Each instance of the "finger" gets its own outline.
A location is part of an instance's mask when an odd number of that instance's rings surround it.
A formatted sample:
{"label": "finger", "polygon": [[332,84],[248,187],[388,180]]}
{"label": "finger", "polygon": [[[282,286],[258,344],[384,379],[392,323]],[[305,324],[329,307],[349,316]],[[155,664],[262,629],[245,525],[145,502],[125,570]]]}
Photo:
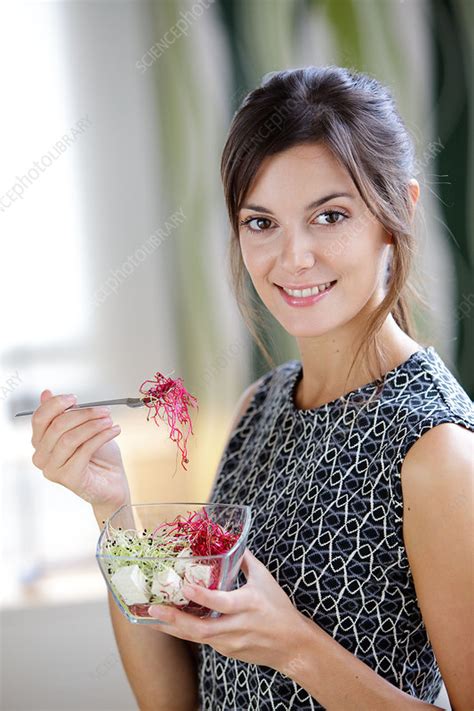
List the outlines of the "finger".
{"label": "finger", "polygon": [[69,466],[73,461],[81,469],[85,467],[95,452],[106,442],[121,434],[121,427],[117,424],[106,427],[106,429],[82,444],[73,456],[64,466]]}
{"label": "finger", "polygon": [[[216,639],[221,635],[231,632],[238,632],[241,628],[240,621],[237,625],[233,624],[234,617],[227,617],[213,618],[209,620],[213,625],[209,627],[202,627],[198,630],[192,630],[193,635],[200,635],[200,639],[194,638],[190,638],[191,632],[187,627],[189,619],[196,619],[191,613],[180,610],[176,610],[176,619],[171,608],[166,605],[155,605],[153,615],[156,620],[162,620],[161,624],[151,625],[147,625],[153,630],[157,630],[181,639],[186,639],[190,642],[197,642],[211,639]],[[182,616],[186,619],[182,621],[179,619],[177,624],[174,620],[179,618]],[[204,623],[210,618],[201,618]]]}
{"label": "finger", "polygon": [[183,592],[184,596],[193,601],[210,609],[226,614],[234,614],[247,610],[249,601],[247,591],[244,586],[236,590],[230,591],[225,591],[210,589],[200,585],[191,585],[186,583],[183,587]]}
{"label": "finger", "polygon": [[232,631],[232,626],[227,618],[199,618],[191,614],[167,605],[151,605],[148,610],[150,616],[159,619],[163,621],[163,625],[159,627],[160,630],[177,637],[199,643],[204,643],[222,634]]}
{"label": "finger", "polygon": [[244,552],[243,556],[241,560],[240,566],[247,580],[249,580],[250,576],[258,576],[261,572],[268,573],[268,570],[264,563],[262,563],[247,547]]}
{"label": "finger", "polygon": [[53,470],[57,470],[72,465],[79,470],[82,470],[88,463],[93,453],[108,440],[112,438],[118,434],[120,430],[118,424],[114,429],[111,417],[89,421],[80,426],[67,431],[59,439],[53,451],[50,455],[47,466]]}
{"label": "finger", "polygon": [[255,563],[259,561],[253,555],[247,547],[244,552],[243,556],[241,560],[240,567],[245,576],[246,580],[248,580],[251,574],[255,567]]}
{"label": "finger", "polygon": [[[41,440],[36,447],[35,465],[40,467],[48,461],[54,449],[66,432],[76,429],[85,423],[96,421],[101,421],[102,425],[106,423],[106,417],[111,423],[110,412],[110,408],[104,407],[96,407],[68,411],[56,416],[45,432]],[[90,436],[98,431],[102,427],[96,423],[90,427]],[[71,451],[66,458],[67,459],[71,455]]]}
{"label": "finger", "polygon": [[[112,425],[111,415],[97,416],[90,420],[84,419],[88,416],[82,413],[74,417],[65,413],[55,418],[48,428],[44,436],[38,445],[32,459],[33,463],[40,469],[60,467],[69,459],[77,448],[84,441],[106,427]],[[82,424],[75,427],[70,427],[66,424],[70,416],[72,425],[73,420],[83,420]],[[80,428],[89,425],[84,429]]]}
{"label": "finger", "polygon": [[[40,405],[50,399],[53,395],[50,390],[46,389],[46,390],[42,391],[40,395]],[[39,444],[36,440],[34,424],[32,420],[33,427],[33,431],[31,440],[31,444],[37,449]],[[37,461],[37,450],[33,456],[33,464],[39,468],[41,468],[40,464]]]}
{"label": "finger", "polygon": [[[53,466],[49,461],[43,472],[46,478],[61,484],[67,488],[77,493],[83,498],[87,500],[84,490],[84,472],[89,462],[90,456],[79,464],[77,455],[78,449],[62,467]],[[91,441],[94,441],[93,451],[95,451],[120,433],[120,429],[117,425],[117,429],[111,427],[93,437]],[[100,478],[98,483],[102,485],[102,493],[106,494],[107,482],[106,478]]]}
{"label": "finger", "polygon": [[36,448],[53,419],[77,401],[75,395],[61,395],[48,397],[48,391],[43,391],[42,396],[43,401],[34,412],[32,416],[32,423],[33,435],[31,439],[32,445]]}

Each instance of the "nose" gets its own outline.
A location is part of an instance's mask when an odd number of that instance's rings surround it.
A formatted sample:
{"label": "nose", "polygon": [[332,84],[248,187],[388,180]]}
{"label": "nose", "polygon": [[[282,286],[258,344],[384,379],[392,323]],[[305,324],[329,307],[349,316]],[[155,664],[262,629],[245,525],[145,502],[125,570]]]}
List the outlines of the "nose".
{"label": "nose", "polygon": [[310,244],[311,237],[296,230],[293,231],[287,230],[284,236],[283,243],[283,248],[280,257],[281,265],[288,274],[297,274],[302,270],[313,267],[316,261],[314,250],[314,246]]}

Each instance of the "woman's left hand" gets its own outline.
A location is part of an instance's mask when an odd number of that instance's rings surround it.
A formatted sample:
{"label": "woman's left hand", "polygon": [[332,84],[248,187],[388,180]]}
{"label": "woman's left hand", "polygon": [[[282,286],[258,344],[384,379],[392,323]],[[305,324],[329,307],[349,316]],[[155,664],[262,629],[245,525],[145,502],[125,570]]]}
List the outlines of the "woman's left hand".
{"label": "woman's left hand", "polygon": [[211,590],[199,585],[183,586],[183,594],[197,603],[224,614],[218,618],[200,618],[167,605],[150,605],[149,614],[168,624],[155,626],[161,631],[186,640],[210,645],[220,654],[247,662],[270,667],[280,671],[286,667],[291,656],[290,641],[296,638],[296,630],[304,624],[303,617],[266,567],[246,547],[241,564],[247,583],[236,590],[226,591]]}

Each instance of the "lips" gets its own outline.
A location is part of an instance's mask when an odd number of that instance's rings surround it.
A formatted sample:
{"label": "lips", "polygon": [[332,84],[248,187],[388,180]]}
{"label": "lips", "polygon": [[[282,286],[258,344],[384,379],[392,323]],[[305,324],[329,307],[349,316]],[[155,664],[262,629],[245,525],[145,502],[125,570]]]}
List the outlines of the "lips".
{"label": "lips", "polygon": [[304,297],[290,296],[280,285],[276,285],[282,297],[287,304],[297,307],[309,306],[326,297],[330,294],[338,280],[335,280],[330,283],[330,287],[317,294],[311,295]]}
{"label": "lips", "polygon": [[[280,286],[288,292],[289,291],[307,291],[309,290],[314,291],[316,288],[320,293],[326,290],[330,285],[334,284],[336,280],[331,281],[327,280],[328,281],[317,284],[312,284],[293,286]],[[298,297],[298,294],[290,294],[290,296]],[[316,293],[311,295],[316,295],[318,292],[317,290]],[[310,294],[306,294],[303,296],[307,296]]]}

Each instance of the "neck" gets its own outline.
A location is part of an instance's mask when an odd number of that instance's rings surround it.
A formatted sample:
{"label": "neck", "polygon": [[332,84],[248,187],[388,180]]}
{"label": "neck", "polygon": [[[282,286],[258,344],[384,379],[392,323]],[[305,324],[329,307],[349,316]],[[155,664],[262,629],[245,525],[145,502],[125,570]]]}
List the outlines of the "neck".
{"label": "neck", "polygon": [[301,409],[312,409],[365,385],[401,364],[422,346],[409,337],[396,323],[389,313],[376,339],[382,354],[381,371],[374,354],[369,363],[366,359],[358,359],[349,373],[364,331],[364,324],[359,317],[341,328],[317,338],[298,338],[298,344],[303,370],[303,376],[295,393],[295,405]]}

